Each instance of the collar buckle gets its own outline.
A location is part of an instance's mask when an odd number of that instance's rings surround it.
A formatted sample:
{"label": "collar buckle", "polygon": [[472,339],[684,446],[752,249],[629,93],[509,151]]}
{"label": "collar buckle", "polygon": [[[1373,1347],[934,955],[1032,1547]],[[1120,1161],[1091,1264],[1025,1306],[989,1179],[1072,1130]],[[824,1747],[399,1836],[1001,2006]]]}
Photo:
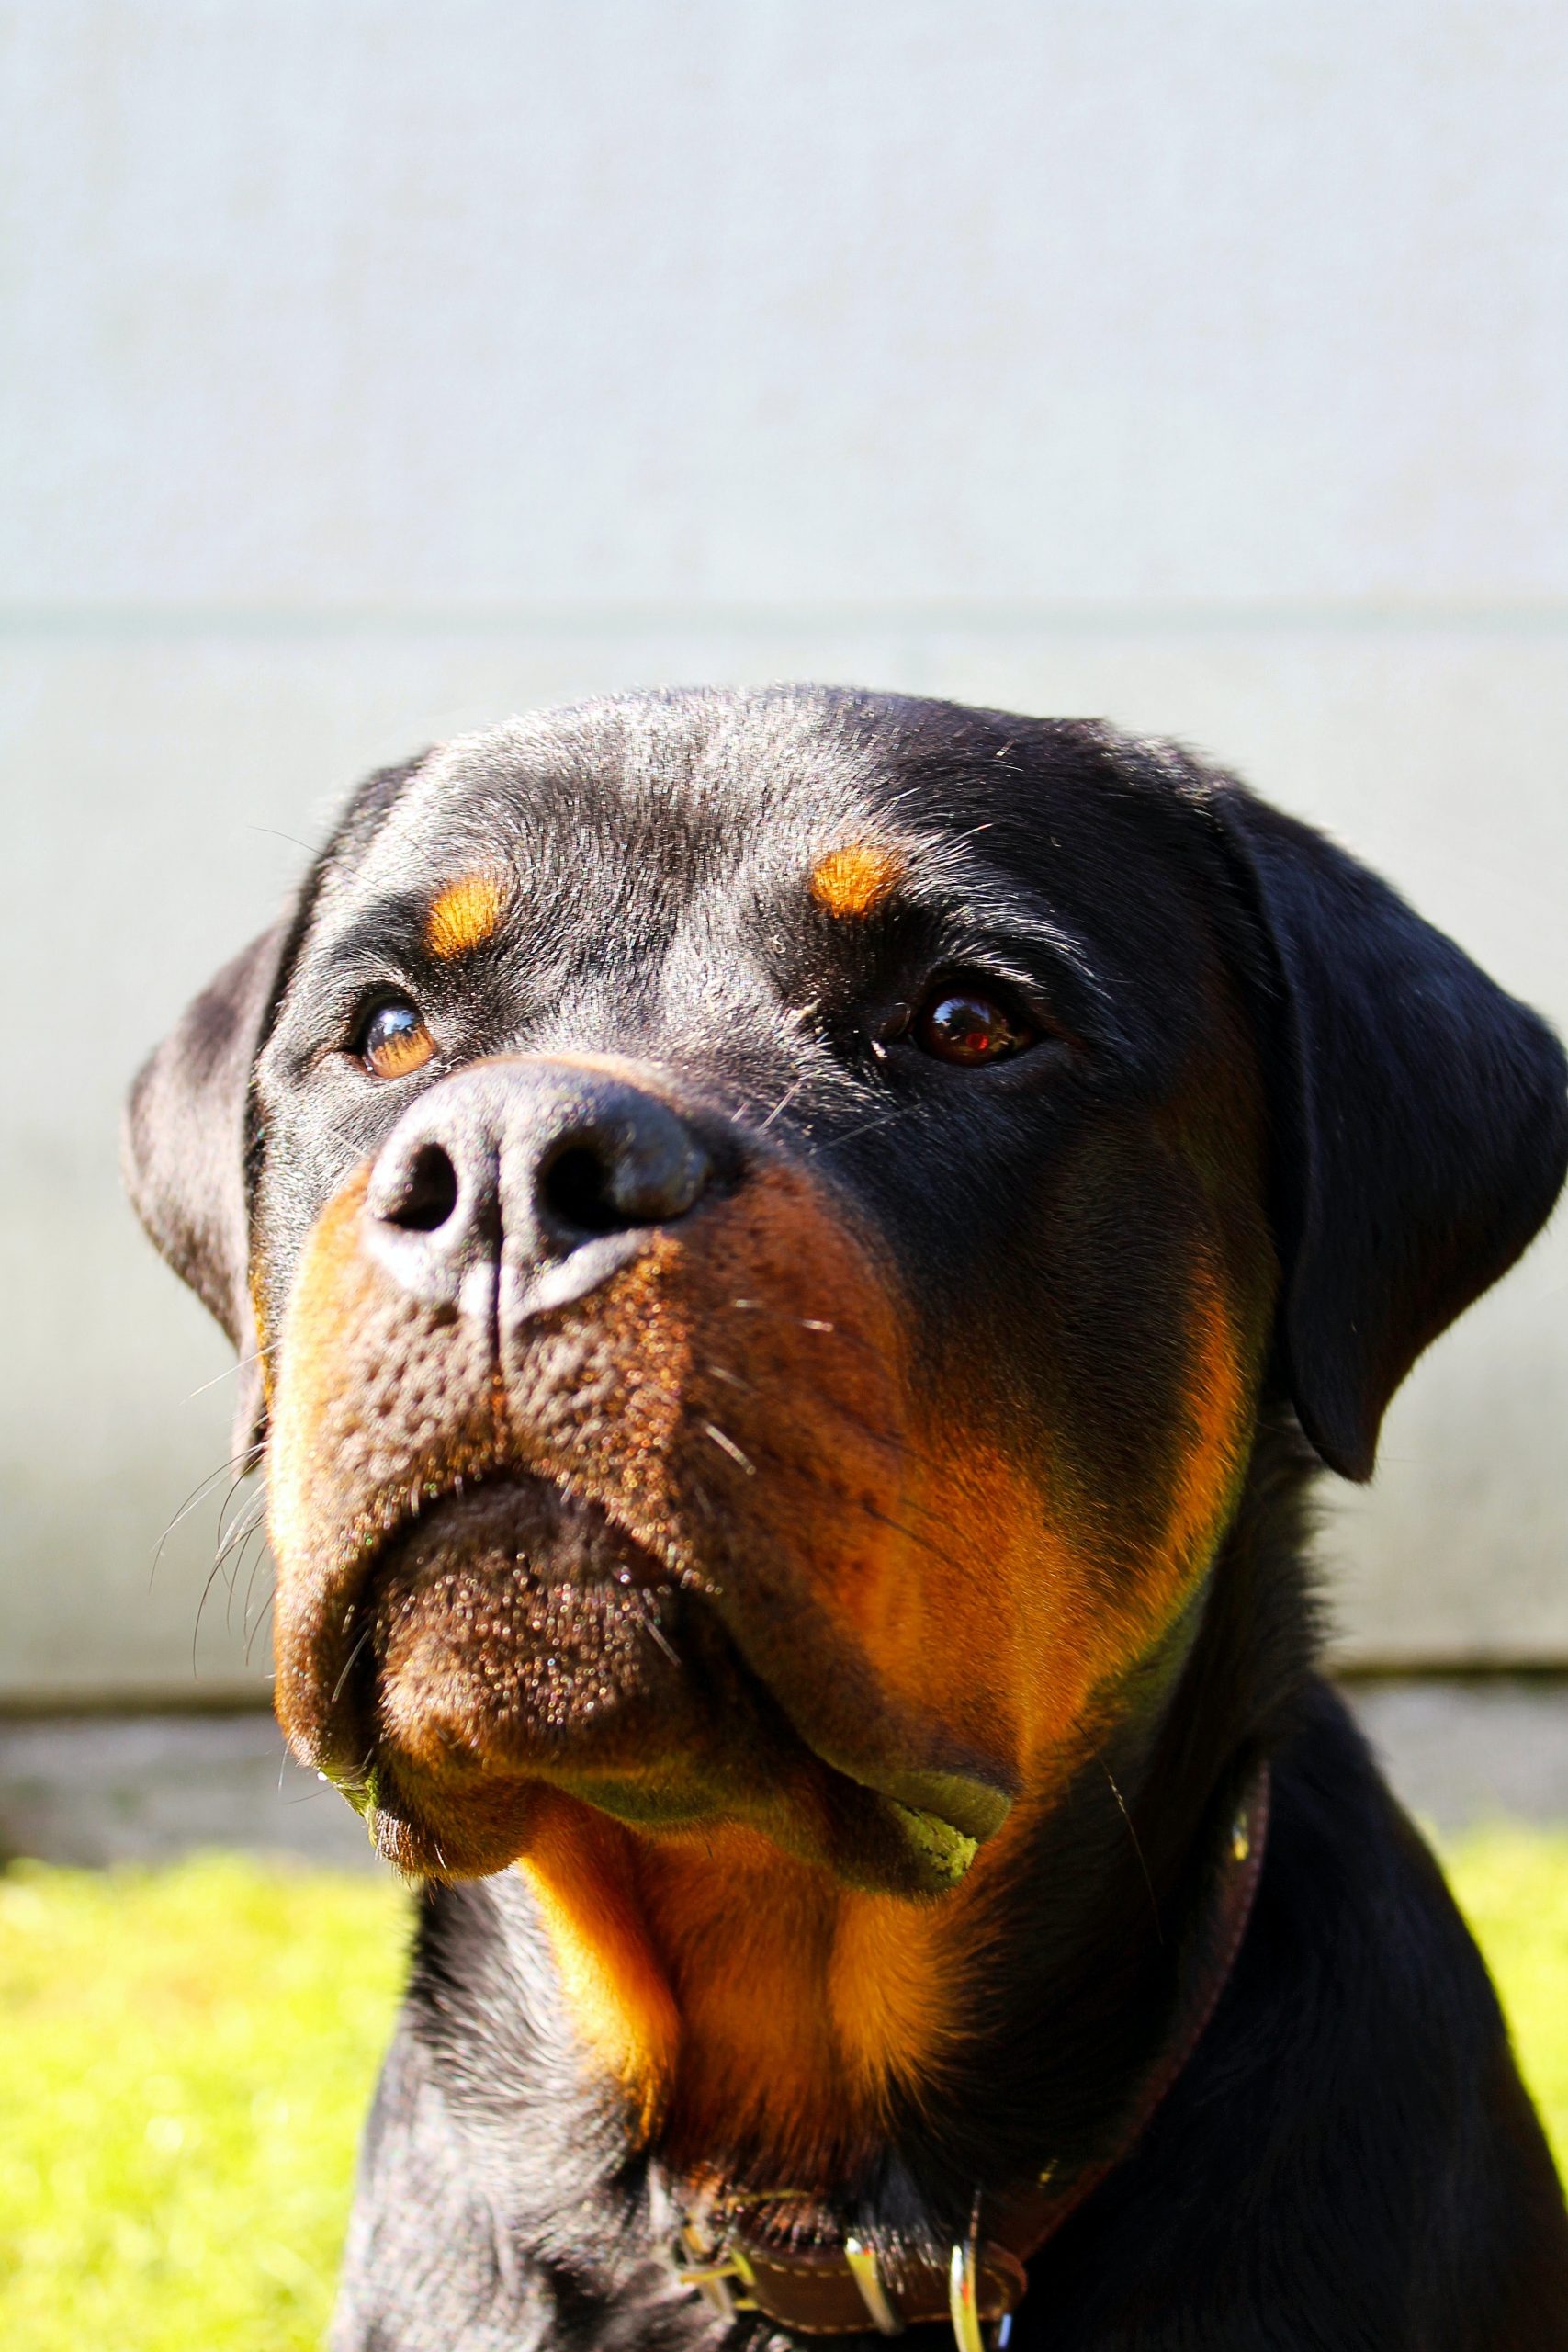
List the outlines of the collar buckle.
{"label": "collar buckle", "polygon": [[750,2264],[733,2238],[710,2238],[705,2228],[690,2218],[681,2224],[679,2238],[671,2254],[675,2275],[682,2286],[699,2292],[717,2316],[727,2321],[760,2308],[751,2296],[756,2281]]}

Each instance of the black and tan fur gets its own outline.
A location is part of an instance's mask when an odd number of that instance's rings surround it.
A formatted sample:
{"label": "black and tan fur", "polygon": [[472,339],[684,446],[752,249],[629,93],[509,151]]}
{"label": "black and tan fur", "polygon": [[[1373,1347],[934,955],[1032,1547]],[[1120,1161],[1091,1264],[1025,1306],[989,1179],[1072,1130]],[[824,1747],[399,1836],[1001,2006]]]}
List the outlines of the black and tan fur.
{"label": "black and tan fur", "polygon": [[[131,1190],[155,1239],[253,1359],[241,1437],[265,1453],[276,1565],[278,1711],[294,1748],[354,1795],[387,1858],[423,1883],[413,1978],[369,2131],[334,2343],[344,2352],[714,2346],[725,2332],[663,2259],[676,2193],[700,2178],[792,2199],[800,2228],[950,2238],[976,2192],[1106,2153],[1167,2033],[1213,1828],[1261,1758],[1272,1759],[1273,1821],[1255,1916],[1217,2015],[1152,2125],[1034,2265],[1011,2342],[1059,2351],[1543,2352],[1568,2340],[1568,2222],[1483,1968],[1438,1878],[1317,1670],[1302,1512],[1318,1468],[1366,1478],[1387,1401],[1417,1353],[1515,1260],[1550,1211],[1568,1153],[1562,1053],[1548,1030],[1344,853],[1178,751],[1093,726],[806,688],[627,697],[535,718],[436,750],[361,788],[284,921],[221,976],[137,1081],[128,1128]],[[930,1049],[950,998],[998,1007],[1012,1044],[974,1067]],[[797,2340],[742,2318],[736,2344]],[[384,1073],[366,1057],[390,1007]]]}

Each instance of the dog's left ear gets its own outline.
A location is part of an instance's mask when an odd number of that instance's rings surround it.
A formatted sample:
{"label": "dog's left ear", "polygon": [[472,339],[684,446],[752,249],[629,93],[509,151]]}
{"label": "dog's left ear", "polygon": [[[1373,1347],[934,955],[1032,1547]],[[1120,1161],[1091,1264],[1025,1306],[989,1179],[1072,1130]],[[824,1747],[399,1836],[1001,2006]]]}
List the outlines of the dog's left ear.
{"label": "dog's left ear", "polygon": [[251,1071],[275,992],[289,924],[287,919],[265,933],[219,973],[142,1067],[131,1088],[123,1127],[122,1161],[128,1192],[145,1229],[168,1263],[193,1288],[232,1340],[241,1358],[233,1433],[237,1467],[249,1465],[259,1450],[265,1419],[265,1393],[255,1322],[248,1288],[248,1227],[244,1163],[246,1105]]}
{"label": "dog's left ear", "polygon": [[122,1128],[122,1172],[131,1202],[151,1238],[175,1271],[194,1289],[234,1343],[240,1358],[233,1437],[236,1466],[254,1467],[266,1432],[265,1386],[249,1280],[248,1108],[252,1073],[285,978],[334,857],[368,837],[431,754],[428,748],[404,763],[375,771],[352,793],[326,844],[277,922],[220,971],[144,1065],[132,1084]]}
{"label": "dog's left ear", "polygon": [[1568,1105],[1563,1049],[1544,1021],[1504,991],[1381,880],[1316,831],[1258,801],[1240,786],[1211,780],[1201,795],[1241,871],[1274,968],[1260,982],[1276,1149],[1277,1216],[1284,1277],[1280,1335],[1298,1418],[1324,1461],[1351,1480],[1371,1476],[1381,1420],[1391,1397],[1422,1351],[1516,1260],[1547,1218],[1568,1168]]}

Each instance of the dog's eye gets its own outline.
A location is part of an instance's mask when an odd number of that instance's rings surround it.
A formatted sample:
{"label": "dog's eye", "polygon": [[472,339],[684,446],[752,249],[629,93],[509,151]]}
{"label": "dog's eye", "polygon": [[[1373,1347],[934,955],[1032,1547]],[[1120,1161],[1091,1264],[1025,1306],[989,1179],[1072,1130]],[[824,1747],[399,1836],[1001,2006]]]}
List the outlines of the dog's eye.
{"label": "dog's eye", "polygon": [[1035,1042],[1036,1033],[998,998],[977,987],[948,985],[935,989],[916,1014],[910,1028],[913,1041],[924,1053],[951,1064],[974,1067],[995,1062],[1022,1051]]}
{"label": "dog's eye", "polygon": [[435,1052],[435,1043],[418,1011],[407,1000],[398,999],[381,1003],[364,1023],[357,1050],[367,1070],[381,1079],[396,1079],[413,1072],[428,1062]]}

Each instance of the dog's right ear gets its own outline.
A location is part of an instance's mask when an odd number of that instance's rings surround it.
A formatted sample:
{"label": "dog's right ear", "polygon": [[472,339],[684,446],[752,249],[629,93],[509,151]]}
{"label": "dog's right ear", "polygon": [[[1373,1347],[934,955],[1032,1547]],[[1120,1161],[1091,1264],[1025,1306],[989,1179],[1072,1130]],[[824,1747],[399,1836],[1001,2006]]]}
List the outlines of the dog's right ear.
{"label": "dog's right ear", "polygon": [[1512,1265],[1548,1217],[1568,1169],[1568,1069],[1562,1046],[1542,1018],[1507,994],[1383,882],[1325,837],[1223,777],[1207,777],[1195,795],[1218,825],[1271,968],[1252,974],[1253,1004],[1269,1044],[1267,1072],[1275,1148],[1275,1224],[1284,1268],[1280,1334],[1294,1406],[1307,1436],[1331,1469],[1359,1482],[1371,1476],[1381,1420],[1393,1396],[1424,1349]]}
{"label": "dog's right ear", "polygon": [[258,1338],[248,1287],[248,1213],[245,1176],[245,1119],[251,1072],[277,986],[290,921],[285,917],[222,969],[144,1064],[131,1087],[123,1128],[122,1165],[130,1199],[148,1234],[166,1261],[197,1295],[233,1341],[241,1359],[234,1438],[237,1455],[254,1455],[259,1448],[265,1408]]}

